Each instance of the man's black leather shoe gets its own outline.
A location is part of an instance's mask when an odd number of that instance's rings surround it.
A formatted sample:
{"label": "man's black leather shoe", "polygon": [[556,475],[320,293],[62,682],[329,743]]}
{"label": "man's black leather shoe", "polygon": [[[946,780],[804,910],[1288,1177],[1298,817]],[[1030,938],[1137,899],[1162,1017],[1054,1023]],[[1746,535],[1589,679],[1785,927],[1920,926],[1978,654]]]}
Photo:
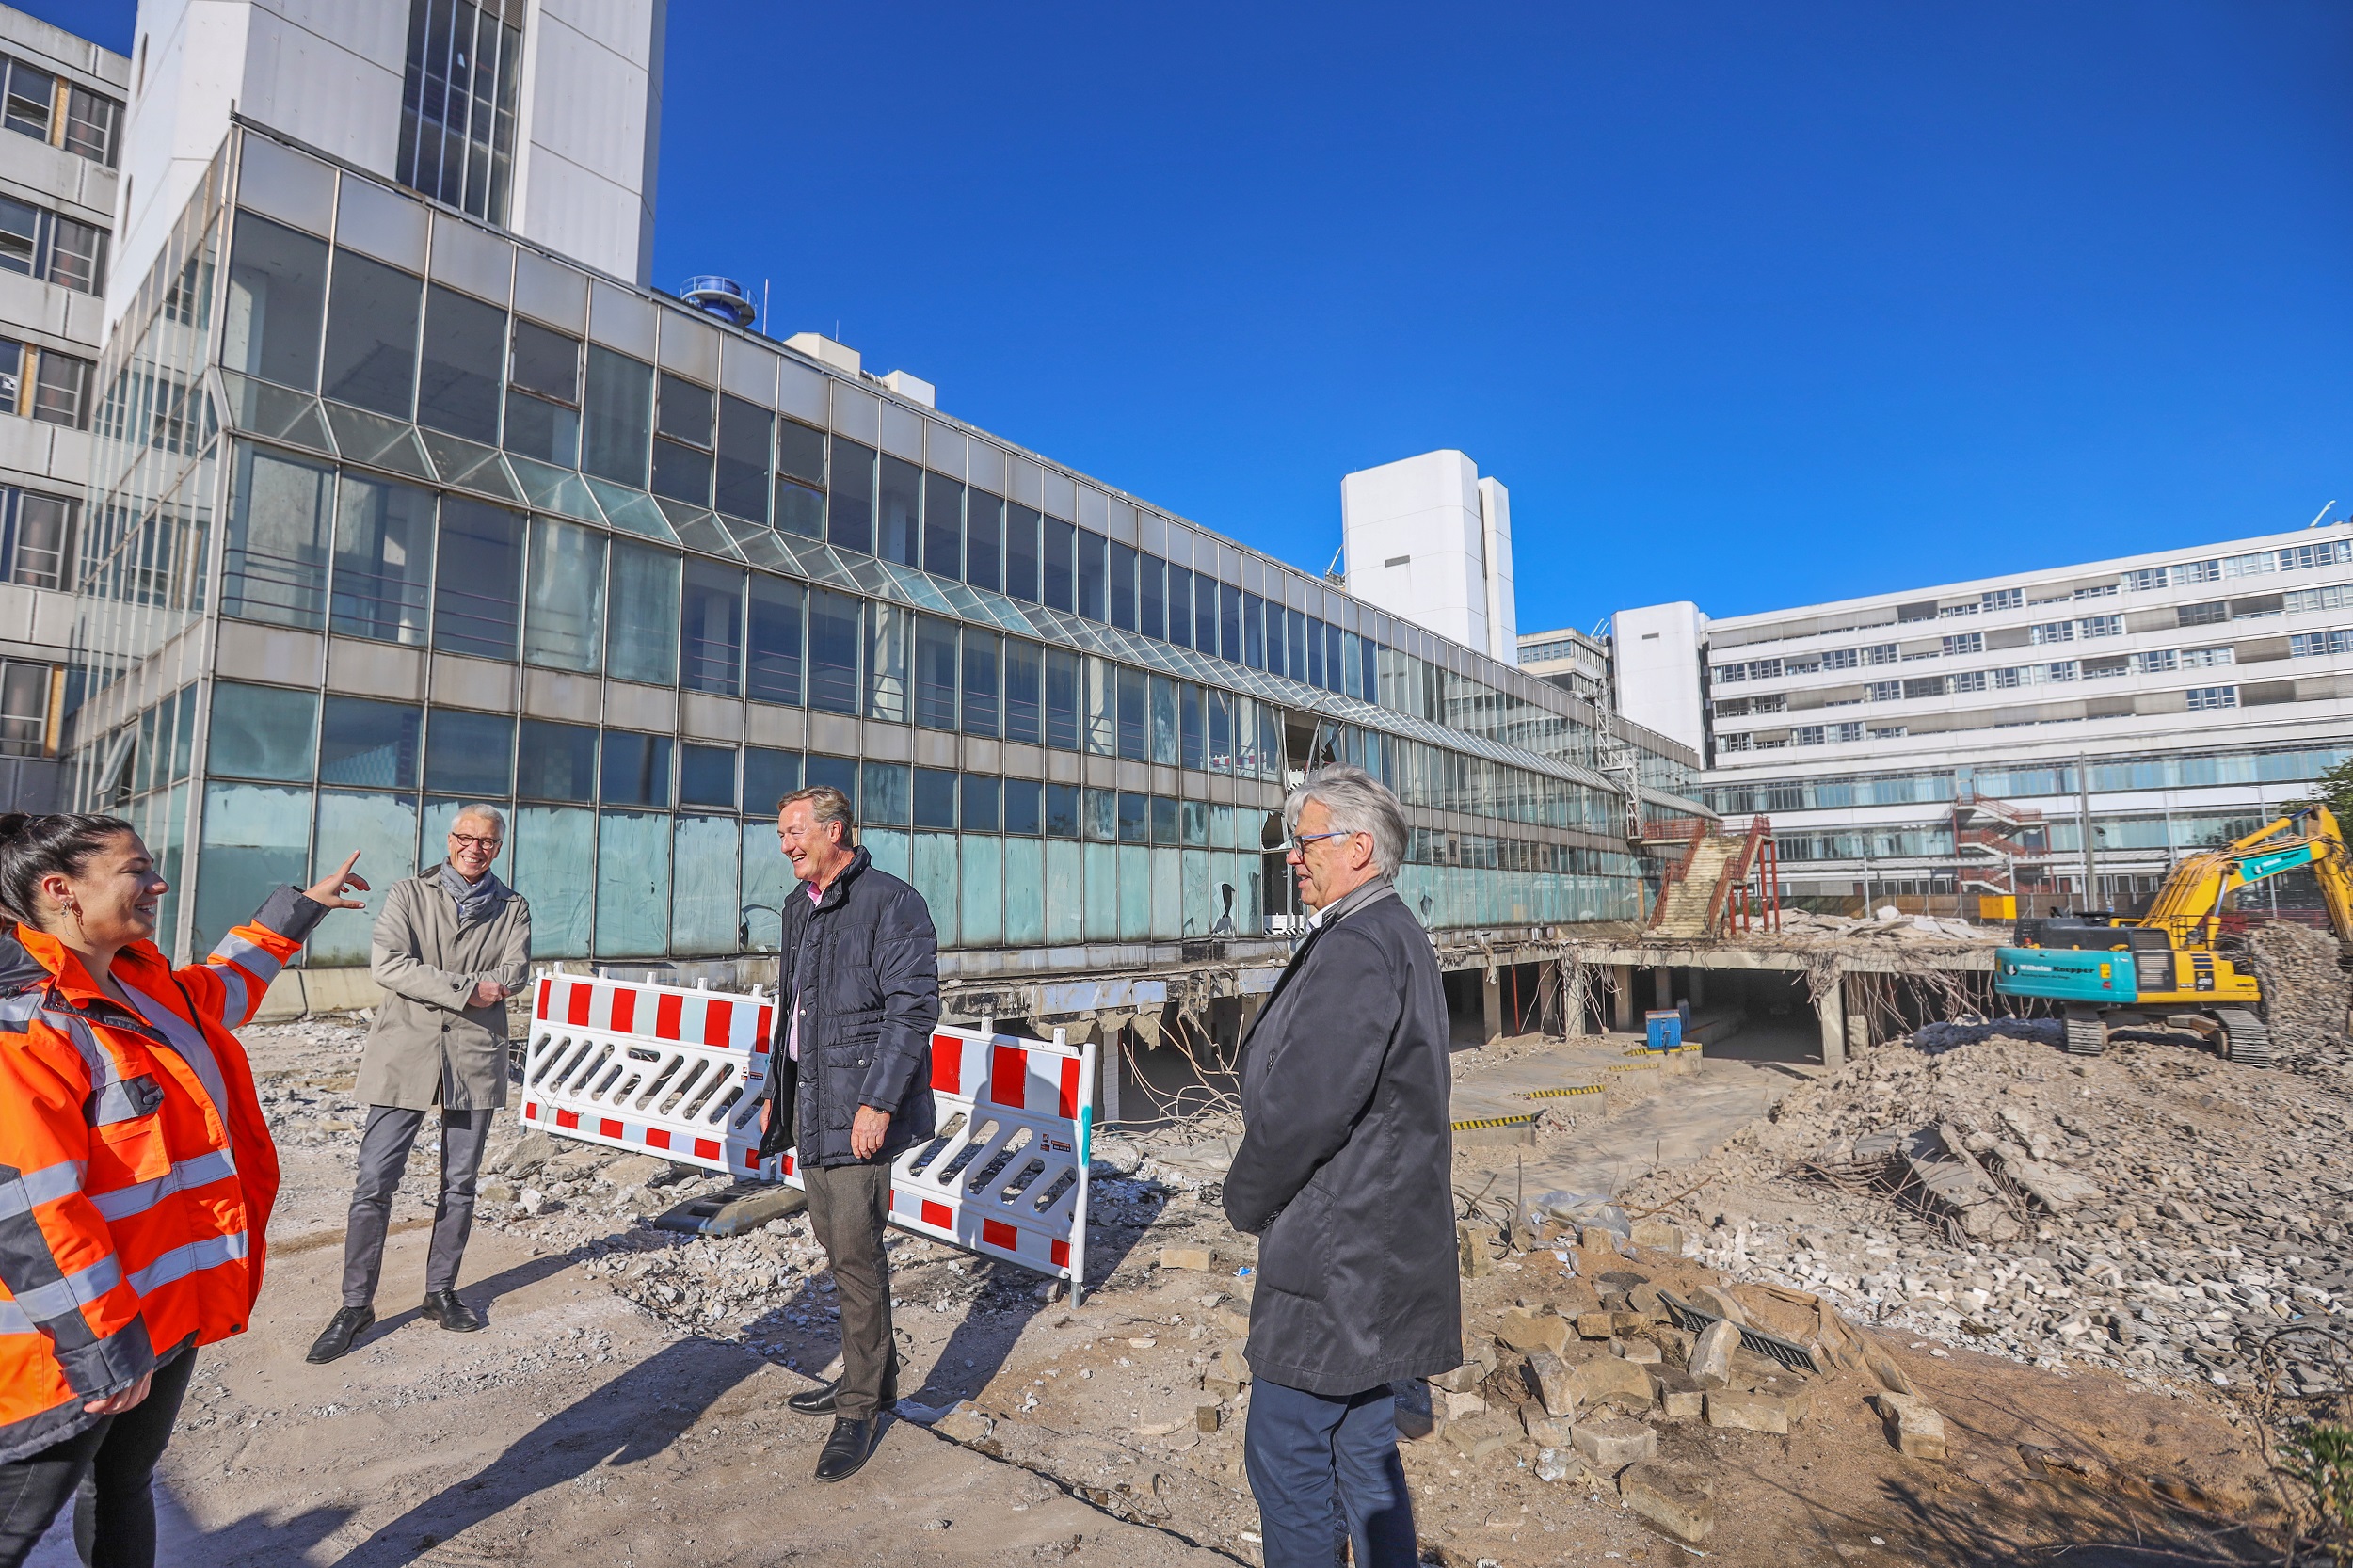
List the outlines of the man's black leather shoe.
{"label": "man's black leather shoe", "polygon": [[[788,1397],[787,1404],[790,1409],[797,1413],[813,1416],[831,1415],[836,1412],[836,1394],[840,1382],[836,1380]],[[897,1404],[896,1373],[900,1359],[894,1356],[890,1374],[886,1379],[880,1404],[886,1410]]]}
{"label": "man's black leather shoe", "polygon": [[312,1364],[325,1364],[339,1358],[349,1351],[357,1338],[375,1323],[373,1308],[344,1306],[339,1310],[307,1353],[306,1360]]}
{"label": "man's black leather shoe", "polygon": [[861,1421],[837,1417],[832,1431],[823,1448],[814,1475],[819,1481],[834,1481],[847,1478],[862,1466],[873,1450],[880,1424],[879,1419]]}
{"label": "man's black leather shoe", "polygon": [[485,1320],[460,1299],[455,1290],[443,1290],[427,1293],[421,1307],[421,1315],[427,1320],[435,1321],[447,1331],[464,1333],[477,1332],[485,1326]]}

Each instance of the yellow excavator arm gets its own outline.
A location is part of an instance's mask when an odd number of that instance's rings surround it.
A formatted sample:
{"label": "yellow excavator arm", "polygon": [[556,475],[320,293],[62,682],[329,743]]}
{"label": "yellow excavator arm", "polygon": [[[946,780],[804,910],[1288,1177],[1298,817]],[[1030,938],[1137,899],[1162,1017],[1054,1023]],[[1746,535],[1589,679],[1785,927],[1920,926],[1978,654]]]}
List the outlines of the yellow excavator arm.
{"label": "yellow excavator arm", "polygon": [[2353,864],[2338,821],[2326,806],[2313,805],[2279,819],[2222,848],[2192,855],[2177,865],[2137,925],[2169,929],[2178,941],[2211,943],[2231,894],[2240,888],[2299,866],[2312,866],[2339,941],[2353,943]]}

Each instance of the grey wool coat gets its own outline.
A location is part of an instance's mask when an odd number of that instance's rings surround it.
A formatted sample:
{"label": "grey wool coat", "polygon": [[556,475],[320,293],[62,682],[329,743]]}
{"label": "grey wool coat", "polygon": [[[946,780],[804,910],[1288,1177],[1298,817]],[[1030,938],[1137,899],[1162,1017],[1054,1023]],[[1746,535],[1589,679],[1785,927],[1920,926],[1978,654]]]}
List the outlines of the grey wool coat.
{"label": "grey wool coat", "polygon": [[476,1009],[468,1005],[478,981],[488,978],[514,988],[527,980],[532,920],[526,900],[499,883],[500,901],[489,915],[460,930],[456,902],[441,884],[440,865],[392,886],[372,931],[372,974],[386,994],[376,1010],[355,1091],[360,1103],[409,1109],[495,1110],[505,1106],[508,1076],[505,1003]]}

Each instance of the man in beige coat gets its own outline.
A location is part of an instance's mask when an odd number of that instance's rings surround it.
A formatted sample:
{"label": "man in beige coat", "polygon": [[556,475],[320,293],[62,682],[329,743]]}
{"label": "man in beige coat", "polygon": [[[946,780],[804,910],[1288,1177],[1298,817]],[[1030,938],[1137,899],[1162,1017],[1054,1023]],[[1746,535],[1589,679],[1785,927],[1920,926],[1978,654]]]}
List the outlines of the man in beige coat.
{"label": "man in beige coat", "polygon": [[314,1364],[337,1359],[371,1326],[391,1202],[427,1112],[438,1107],[441,1117],[441,1185],[429,1250],[423,1316],[456,1333],[479,1330],[484,1320],[456,1294],[456,1278],[472,1223],[477,1173],[493,1116],[505,1105],[509,1059],[504,1001],[526,982],[531,936],[529,906],[490,872],[503,843],[504,818],[488,804],[462,808],[448,837],[448,860],[392,886],[372,931],[372,970],[385,995],[376,1008],[357,1085],[357,1096],[369,1106],[347,1224],[343,1304],[306,1357]]}

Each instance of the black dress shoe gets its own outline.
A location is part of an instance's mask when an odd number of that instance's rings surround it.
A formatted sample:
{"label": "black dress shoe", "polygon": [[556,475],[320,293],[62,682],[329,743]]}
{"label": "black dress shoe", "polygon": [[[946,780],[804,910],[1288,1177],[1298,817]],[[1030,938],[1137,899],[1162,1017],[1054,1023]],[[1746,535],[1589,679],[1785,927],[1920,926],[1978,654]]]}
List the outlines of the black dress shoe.
{"label": "black dress shoe", "polygon": [[820,1481],[834,1481],[847,1478],[861,1467],[873,1451],[880,1424],[878,1419],[860,1421],[838,1416],[823,1449],[813,1476]]}
{"label": "black dress shoe", "polygon": [[349,1351],[357,1338],[375,1323],[373,1308],[345,1306],[339,1310],[307,1353],[306,1360],[312,1364],[325,1364],[339,1358]]}
{"label": "black dress shoe", "polygon": [[444,1329],[451,1332],[469,1333],[479,1331],[485,1326],[485,1320],[460,1299],[455,1290],[442,1290],[428,1293],[422,1304],[421,1316],[437,1322]]}
{"label": "black dress shoe", "polygon": [[[787,1401],[789,1409],[800,1414],[816,1416],[835,1414],[839,1379],[790,1396]],[[895,1406],[898,1397],[896,1390],[896,1372],[898,1362],[895,1356],[891,1372],[886,1379],[879,1407],[886,1409]]]}

